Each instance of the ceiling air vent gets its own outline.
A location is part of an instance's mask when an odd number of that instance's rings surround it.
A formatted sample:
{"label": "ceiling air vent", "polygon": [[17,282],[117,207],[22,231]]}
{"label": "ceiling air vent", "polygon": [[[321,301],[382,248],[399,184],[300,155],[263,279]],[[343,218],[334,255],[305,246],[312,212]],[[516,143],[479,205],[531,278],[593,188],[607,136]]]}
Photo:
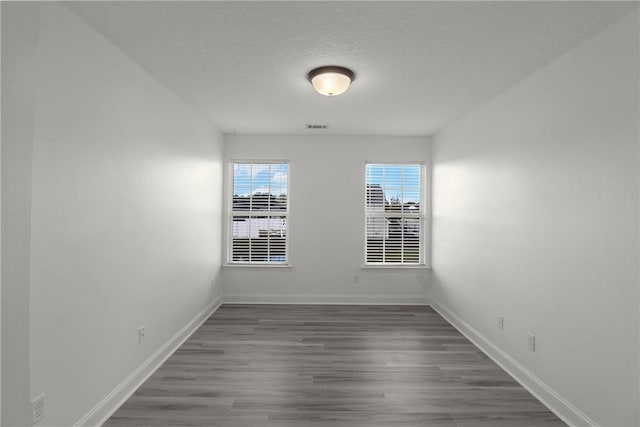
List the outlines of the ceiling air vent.
{"label": "ceiling air vent", "polygon": [[328,125],[324,124],[307,124],[305,125],[306,129],[327,129],[328,127]]}

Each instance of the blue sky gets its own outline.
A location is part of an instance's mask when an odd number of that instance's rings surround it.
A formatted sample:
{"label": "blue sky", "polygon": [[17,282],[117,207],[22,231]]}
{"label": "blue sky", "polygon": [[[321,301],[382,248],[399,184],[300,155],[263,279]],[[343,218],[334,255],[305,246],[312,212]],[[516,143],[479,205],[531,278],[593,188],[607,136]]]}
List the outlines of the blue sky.
{"label": "blue sky", "polygon": [[380,185],[384,191],[386,200],[389,201],[393,196],[403,203],[412,202],[420,203],[420,192],[421,164],[366,164],[366,184]]}
{"label": "blue sky", "polygon": [[234,163],[233,190],[233,194],[238,195],[246,196],[251,193],[270,193],[276,196],[287,194],[288,168],[288,164],[274,164],[264,163],[260,164],[240,163]]}
{"label": "blue sky", "polygon": [[[420,186],[421,164],[366,164],[366,183],[380,185],[384,190],[387,202],[393,197],[398,198],[402,203],[413,202],[420,203]],[[248,196],[251,192],[270,193],[276,196],[287,194],[288,172],[288,164],[272,163],[234,163],[233,194],[244,196]]]}

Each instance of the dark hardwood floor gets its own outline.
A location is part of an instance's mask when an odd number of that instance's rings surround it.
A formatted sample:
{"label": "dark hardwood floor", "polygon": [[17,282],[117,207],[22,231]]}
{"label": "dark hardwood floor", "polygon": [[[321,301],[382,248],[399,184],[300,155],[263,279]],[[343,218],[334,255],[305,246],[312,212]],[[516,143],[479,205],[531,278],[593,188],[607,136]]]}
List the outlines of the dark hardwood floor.
{"label": "dark hardwood floor", "polygon": [[565,426],[560,420],[433,310],[421,306],[285,305],[223,305],[179,348],[107,422],[104,426],[268,426],[347,426],[364,427],[387,426]]}

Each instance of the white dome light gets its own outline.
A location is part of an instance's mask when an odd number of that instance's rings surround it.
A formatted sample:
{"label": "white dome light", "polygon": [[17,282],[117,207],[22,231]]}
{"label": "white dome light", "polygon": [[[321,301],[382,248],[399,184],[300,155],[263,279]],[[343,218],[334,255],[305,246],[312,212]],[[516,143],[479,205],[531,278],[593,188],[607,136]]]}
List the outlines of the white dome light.
{"label": "white dome light", "polygon": [[314,69],[309,72],[307,77],[317,92],[326,96],[336,96],[344,93],[355,78],[354,72],[346,68],[337,66],[322,66]]}

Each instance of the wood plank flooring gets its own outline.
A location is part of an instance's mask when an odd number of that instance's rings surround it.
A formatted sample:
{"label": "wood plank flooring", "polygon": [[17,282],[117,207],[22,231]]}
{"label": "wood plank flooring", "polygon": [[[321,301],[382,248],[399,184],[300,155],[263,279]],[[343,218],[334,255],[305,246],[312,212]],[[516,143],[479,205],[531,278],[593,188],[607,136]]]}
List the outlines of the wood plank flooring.
{"label": "wood plank flooring", "polygon": [[264,426],[268,427],[343,426],[357,427],[398,426],[470,427],[483,426],[566,426],[561,421],[433,310],[422,306],[268,305],[223,305],[176,351],[106,423],[106,427],[141,426]]}

